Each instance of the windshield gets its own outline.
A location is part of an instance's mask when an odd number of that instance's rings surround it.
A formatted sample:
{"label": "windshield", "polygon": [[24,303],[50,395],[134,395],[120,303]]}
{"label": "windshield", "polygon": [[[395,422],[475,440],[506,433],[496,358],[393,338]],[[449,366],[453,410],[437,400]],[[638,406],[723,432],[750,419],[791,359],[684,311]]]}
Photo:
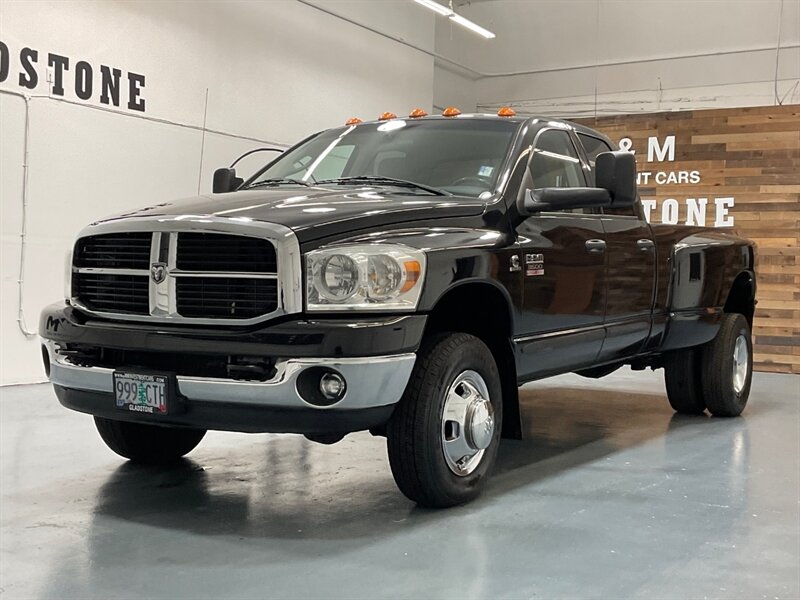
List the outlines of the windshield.
{"label": "windshield", "polygon": [[[293,180],[313,184],[320,183],[364,185],[365,181],[330,181],[361,177],[397,179],[459,195],[477,197],[493,190],[501,168],[519,124],[509,121],[482,119],[454,119],[408,120],[396,119],[380,123],[371,123],[325,131],[286,153],[251,181],[250,186],[269,180]],[[413,191],[406,187],[405,194]]]}

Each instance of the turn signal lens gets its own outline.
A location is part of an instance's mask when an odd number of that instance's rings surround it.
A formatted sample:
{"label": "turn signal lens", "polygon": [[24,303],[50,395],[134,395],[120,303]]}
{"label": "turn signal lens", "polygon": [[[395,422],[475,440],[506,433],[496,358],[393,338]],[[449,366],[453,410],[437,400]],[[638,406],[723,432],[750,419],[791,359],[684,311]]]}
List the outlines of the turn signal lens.
{"label": "turn signal lens", "polygon": [[412,289],[420,279],[421,269],[420,262],[411,260],[413,261],[406,261],[403,263],[405,268],[406,274],[405,282],[400,291],[400,293],[405,293]]}
{"label": "turn signal lens", "polygon": [[361,118],[355,117],[351,117],[353,118],[348,119],[345,124],[346,126],[350,126],[357,125],[363,122]]}
{"label": "turn signal lens", "polygon": [[447,117],[453,117],[457,116],[461,114],[461,112],[458,108],[450,106],[443,111],[442,116]]}
{"label": "turn signal lens", "polygon": [[497,116],[502,117],[512,117],[516,116],[516,113],[512,108],[508,107],[503,107],[498,110],[497,115]]}
{"label": "turn signal lens", "polygon": [[414,108],[409,115],[409,118],[419,118],[427,116],[427,114],[423,109],[419,108]]}
{"label": "turn signal lens", "polygon": [[378,120],[381,121],[394,119],[398,116],[396,114],[386,111],[388,112],[384,112],[379,116]]}

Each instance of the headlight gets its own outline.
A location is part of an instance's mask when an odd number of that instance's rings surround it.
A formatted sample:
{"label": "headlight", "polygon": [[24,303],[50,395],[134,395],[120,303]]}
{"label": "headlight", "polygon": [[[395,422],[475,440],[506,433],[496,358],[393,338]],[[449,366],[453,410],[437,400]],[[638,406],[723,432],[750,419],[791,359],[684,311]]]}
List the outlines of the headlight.
{"label": "headlight", "polygon": [[318,292],[321,299],[333,302],[341,302],[351,297],[357,292],[360,275],[358,266],[354,260],[345,254],[333,254],[323,259],[313,274],[315,288]]}
{"label": "headlight", "polygon": [[309,311],[362,310],[386,311],[399,310],[413,310],[417,305],[421,292],[425,268],[425,255],[423,251],[399,245],[377,244],[342,246],[312,251],[306,255],[306,291],[307,307]]}

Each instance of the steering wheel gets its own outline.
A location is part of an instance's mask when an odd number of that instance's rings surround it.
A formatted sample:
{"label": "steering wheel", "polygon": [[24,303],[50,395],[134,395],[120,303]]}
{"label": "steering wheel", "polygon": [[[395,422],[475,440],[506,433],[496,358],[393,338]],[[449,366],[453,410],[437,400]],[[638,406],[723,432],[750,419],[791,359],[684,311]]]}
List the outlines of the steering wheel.
{"label": "steering wheel", "polygon": [[478,186],[489,188],[491,183],[491,179],[484,176],[473,175],[459,178],[449,185],[451,186],[466,185],[471,185],[467,182],[472,182],[471,184],[477,183]]}

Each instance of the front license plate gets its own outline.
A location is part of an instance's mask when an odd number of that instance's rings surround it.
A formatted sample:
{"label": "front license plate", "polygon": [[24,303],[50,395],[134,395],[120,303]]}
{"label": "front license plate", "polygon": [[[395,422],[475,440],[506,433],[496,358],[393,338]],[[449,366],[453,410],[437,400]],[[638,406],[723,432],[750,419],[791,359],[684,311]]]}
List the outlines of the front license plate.
{"label": "front license plate", "polygon": [[169,375],[148,374],[114,371],[113,376],[115,401],[117,408],[128,411],[156,415],[164,415],[168,414],[171,402],[170,393],[172,386],[170,385],[171,379]]}

